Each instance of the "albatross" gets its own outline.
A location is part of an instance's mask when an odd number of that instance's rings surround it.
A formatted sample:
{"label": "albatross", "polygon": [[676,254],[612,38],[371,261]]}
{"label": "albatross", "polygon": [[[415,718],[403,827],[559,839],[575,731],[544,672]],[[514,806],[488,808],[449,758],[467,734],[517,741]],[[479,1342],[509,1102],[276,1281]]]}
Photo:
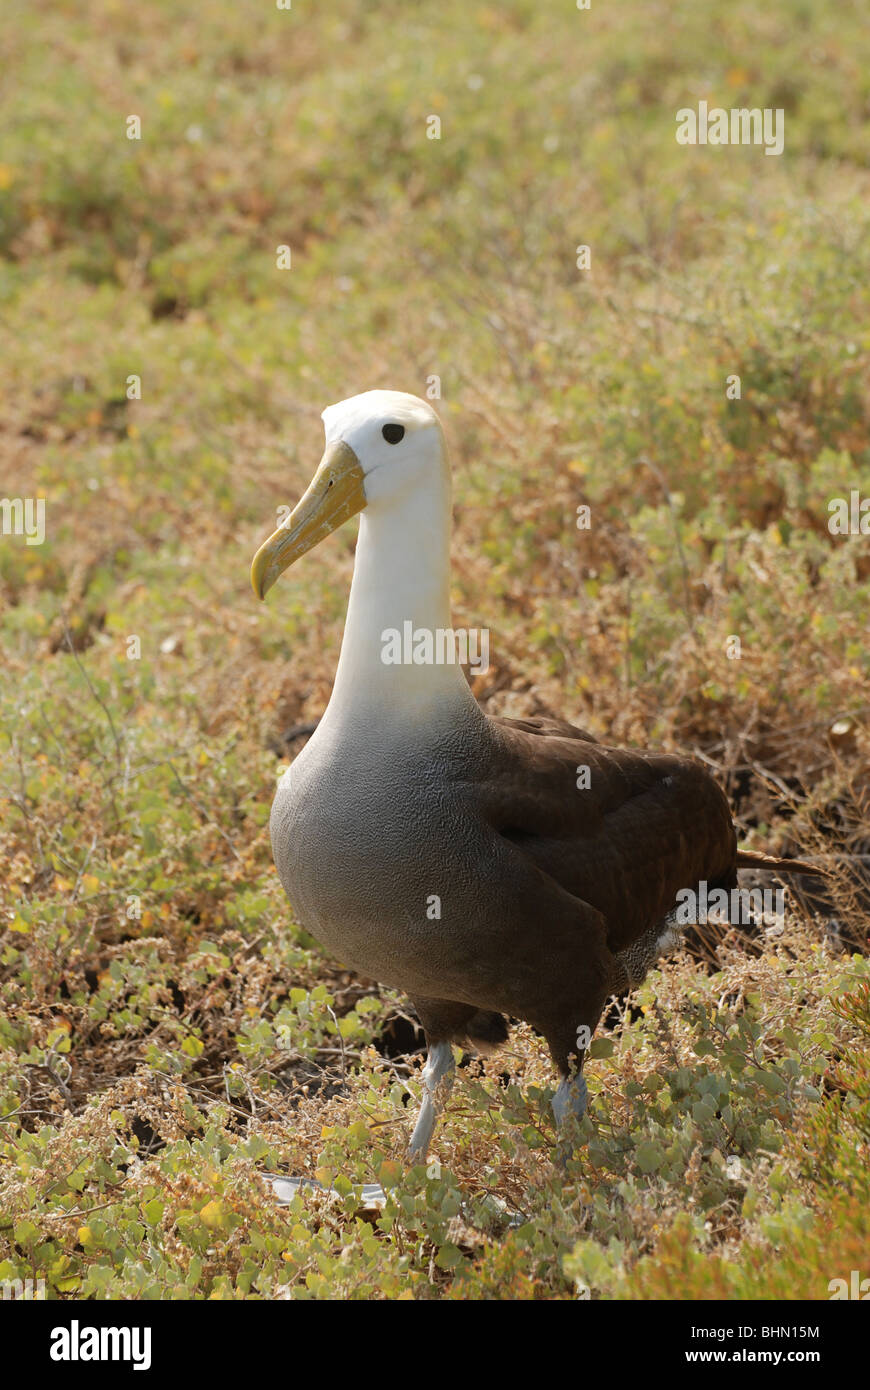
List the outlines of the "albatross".
{"label": "albatross", "polygon": [[557,718],[491,718],[481,709],[456,661],[384,661],[386,635],[409,630],[432,634],[451,629],[450,594],[451,477],[443,429],[431,405],[407,393],[373,389],[324,410],[325,451],[307,491],[284,522],[256,552],[250,578],[260,600],[286,569],[352,516],[361,513],[347,617],[331,699],[314,733],[279,782],[269,821],[276,868],[299,922],[345,965],[409,995],[426,1035],[422,1102],[408,1149],[413,1161],[424,1158],[454,1074],[453,1044],[487,1052],[507,1040],[509,1019],[524,1019],[544,1036],[560,1080],[551,1105],[559,1124],[587,1109],[584,1055],[609,996],[639,984],[661,953],[679,942],[675,908],[680,893],[699,887],[734,889],[739,866],[818,873],[812,865],[739,850],[728,800],[706,768],[687,757],[601,745],[591,734]]}

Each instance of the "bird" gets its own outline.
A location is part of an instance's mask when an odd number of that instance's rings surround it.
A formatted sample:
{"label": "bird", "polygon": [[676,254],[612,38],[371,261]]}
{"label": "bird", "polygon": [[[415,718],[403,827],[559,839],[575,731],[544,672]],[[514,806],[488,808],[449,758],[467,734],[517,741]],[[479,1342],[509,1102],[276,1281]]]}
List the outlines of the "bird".
{"label": "bird", "polygon": [[[544,1037],[559,1079],[551,1104],[559,1127],[586,1112],[588,1096],[584,1068],[588,1045],[610,996],[639,984],[655,961],[681,939],[674,906],[679,894],[700,884],[732,890],[738,867],[816,873],[812,864],[739,849],[727,796],[706,768],[689,756],[604,745],[589,732],[555,717],[490,717],[480,706],[447,641],[439,651],[433,635],[452,632],[450,598],[451,473],[444,430],[432,404],[406,392],[376,389],[353,396],[323,410],[326,450],[303,497],[254,555],[250,581],[262,600],[284,571],[358,512],[359,530],[346,620],[331,697],[315,731],[279,781],[269,819],[275,866],[299,923],[343,964],[409,996],[426,1036],[422,1099],[408,1147],[410,1160],[424,1160],[455,1076],[454,1044],[488,1054],[507,1040],[510,1020],[525,1020]],[[395,633],[415,636],[396,661]]]}

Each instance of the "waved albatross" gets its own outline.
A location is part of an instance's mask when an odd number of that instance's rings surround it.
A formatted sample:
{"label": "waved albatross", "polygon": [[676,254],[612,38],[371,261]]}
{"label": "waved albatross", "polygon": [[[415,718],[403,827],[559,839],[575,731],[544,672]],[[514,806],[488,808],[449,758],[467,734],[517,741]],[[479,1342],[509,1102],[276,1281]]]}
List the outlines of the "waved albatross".
{"label": "waved albatross", "polygon": [[[677,941],[673,912],[680,890],[736,887],[738,865],[818,872],[810,865],[738,850],[728,800],[706,769],[684,757],[602,746],[591,735],[561,720],[490,718],[479,707],[458,664],[386,664],[382,657],[387,632],[450,630],[450,471],[440,421],[427,403],[409,394],[375,389],[324,410],[326,448],[313,480],[298,505],[254,557],[251,583],[261,600],[283,571],[355,513],[362,512],[347,617],[332,696],[315,732],[279,783],[270,818],[275,866],[300,923],[348,966],[410,995],[428,1044],[421,1108],[409,1146],[412,1158],[424,1157],[453,1073],[452,1042],[467,1042],[484,1051],[506,1041],[508,1016],[526,1020],[544,1035],[562,1080],[552,1103],[557,1120],[585,1113],[584,1051],[610,994],[639,983],[659,954]],[[588,788],[578,788],[578,766],[589,767]]]}

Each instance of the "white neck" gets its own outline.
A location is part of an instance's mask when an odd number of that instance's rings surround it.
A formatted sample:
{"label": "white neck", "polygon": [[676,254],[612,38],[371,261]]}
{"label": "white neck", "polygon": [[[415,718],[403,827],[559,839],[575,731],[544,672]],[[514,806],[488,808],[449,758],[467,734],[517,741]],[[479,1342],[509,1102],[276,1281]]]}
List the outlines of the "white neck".
{"label": "white neck", "polygon": [[424,485],[407,490],[397,498],[380,498],[362,513],[343,642],[332,695],[322,723],[334,728],[347,722],[374,731],[384,724],[455,724],[458,719],[480,719],[480,712],[459,664],[388,664],[383,661],[385,635],[390,629],[402,633],[409,621],[414,630],[450,629],[450,543],[451,515],[449,477],[446,470],[434,470]]}

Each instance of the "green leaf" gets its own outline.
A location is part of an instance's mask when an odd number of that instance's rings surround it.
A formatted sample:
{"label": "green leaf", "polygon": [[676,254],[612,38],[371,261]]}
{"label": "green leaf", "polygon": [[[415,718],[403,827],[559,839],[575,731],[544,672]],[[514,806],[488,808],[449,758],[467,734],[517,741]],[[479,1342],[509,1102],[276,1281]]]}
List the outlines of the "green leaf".
{"label": "green leaf", "polygon": [[652,1141],[647,1140],[640,1143],[635,1152],[635,1159],[642,1172],[647,1173],[656,1172],[663,1162],[665,1156],[661,1146]]}
{"label": "green leaf", "polygon": [[786,1088],[786,1084],[782,1077],[775,1072],[762,1070],[758,1069],[755,1073],[755,1078],[759,1083],[769,1094],[774,1095],[781,1094]]}
{"label": "green leaf", "polygon": [[435,1263],[437,1267],[443,1270],[449,1270],[454,1269],[463,1262],[463,1257],[461,1251],[454,1244],[448,1243],[441,1247],[435,1259]]}

